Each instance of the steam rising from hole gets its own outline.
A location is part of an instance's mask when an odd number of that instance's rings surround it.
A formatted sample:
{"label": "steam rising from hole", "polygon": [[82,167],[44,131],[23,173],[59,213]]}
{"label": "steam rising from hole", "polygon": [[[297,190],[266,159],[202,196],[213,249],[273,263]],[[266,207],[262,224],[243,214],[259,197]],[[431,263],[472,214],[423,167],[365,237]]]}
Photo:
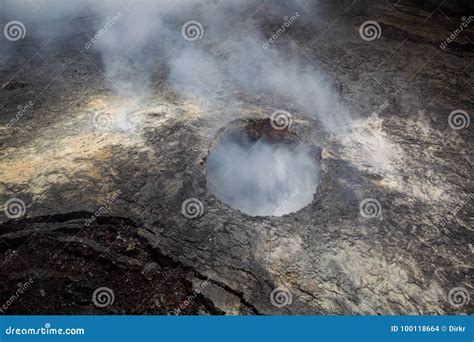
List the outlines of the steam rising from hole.
{"label": "steam rising from hole", "polygon": [[[171,87],[179,99],[185,100],[198,98],[205,102],[209,101],[212,107],[222,99],[228,108],[241,106],[241,97],[256,94],[269,99],[277,98],[284,103],[293,102],[296,109],[317,119],[331,133],[345,133],[341,128],[348,125],[350,117],[331,81],[319,66],[302,58],[299,47],[292,43],[290,30],[281,36],[278,43],[266,49],[261,46],[276,32],[267,26],[265,18],[269,16],[273,20],[281,20],[298,12],[298,21],[293,23],[295,29],[302,24],[308,31],[313,24],[318,7],[317,2],[307,0],[291,1],[276,0],[265,6],[257,1],[228,1],[199,0],[187,2],[160,0],[122,1],[50,0],[37,5],[42,8],[40,17],[28,1],[5,0],[2,9],[9,18],[21,18],[28,31],[27,39],[40,40],[45,52],[64,49],[64,37],[68,38],[66,48],[85,58],[105,75],[104,84],[117,95],[141,104],[149,97],[156,97],[156,84],[163,84]],[[122,131],[134,127],[127,124],[128,115],[135,107],[127,107],[124,114],[113,120]],[[0,47],[2,58],[14,59],[16,44],[6,44]],[[93,20],[81,22],[85,29],[79,32],[77,23],[72,24],[72,19],[90,18],[92,14]],[[183,38],[182,27],[190,36],[183,36],[194,42]],[[112,108],[119,107],[121,103],[115,103]],[[191,32],[186,30],[191,25]]]}
{"label": "steam rising from hole", "polygon": [[280,140],[276,141],[266,136],[255,138],[237,131],[232,131],[225,133],[208,157],[206,167],[207,167],[208,187],[216,196],[221,201],[252,216],[280,216],[297,211],[311,203],[319,181],[319,165],[309,148],[291,141]]}

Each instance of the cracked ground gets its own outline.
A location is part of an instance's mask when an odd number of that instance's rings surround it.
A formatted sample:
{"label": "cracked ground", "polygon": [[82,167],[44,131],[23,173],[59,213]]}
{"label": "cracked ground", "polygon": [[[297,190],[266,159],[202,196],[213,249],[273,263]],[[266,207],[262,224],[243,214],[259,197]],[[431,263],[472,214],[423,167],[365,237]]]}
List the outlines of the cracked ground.
{"label": "cracked ground", "polygon": [[[198,44],[203,53],[228,62],[236,52],[225,38],[210,41],[213,19],[230,20],[228,29],[231,33],[233,20],[257,26],[264,37],[272,37],[297,10],[298,18],[266,48],[250,53],[264,58],[270,49],[280,49],[286,88],[285,94],[255,91],[258,77],[246,87],[230,78],[219,84],[209,83],[197,69],[195,76],[207,94],[187,88],[185,97],[178,90],[169,66],[160,59],[174,60],[177,52],[172,48],[163,51],[157,42],[137,51],[135,46],[120,46],[119,53],[141,71],[146,68],[150,82],[146,94],[138,100],[121,94],[98,49],[84,47],[102,26],[102,19],[85,4],[60,19],[26,22],[26,38],[12,41],[0,37],[0,199],[0,306],[3,314],[150,314],[273,315],[277,314],[356,315],[457,315],[474,313],[474,250],[472,160],[473,136],[469,121],[474,111],[474,22],[444,48],[440,46],[474,11],[467,1],[345,1],[295,2],[291,8],[267,1],[255,1],[240,11],[226,12],[219,1],[210,1],[212,11],[203,17],[203,10],[192,6],[165,19],[177,36],[167,34],[168,44]],[[319,184],[310,205],[282,216],[250,216],[219,200],[208,188],[205,163],[226,127],[256,127],[278,108],[291,114],[291,129],[286,130],[301,144],[312,146],[321,166]],[[310,65],[326,76],[321,82],[329,82],[351,117],[336,124],[345,127],[343,132],[328,130],[322,119],[287,97],[302,79],[291,77],[290,60],[295,65]],[[203,22],[204,37],[191,43],[181,38],[181,25],[192,18]],[[365,21],[374,21],[380,26],[380,38],[369,40],[362,39],[359,29]],[[15,19],[6,2],[0,15],[2,26]],[[376,214],[364,214],[361,202],[375,198]],[[48,9],[32,2],[29,11],[40,17]],[[464,113],[462,127],[453,125],[451,112]],[[98,304],[95,292],[106,287],[106,305]],[[117,2],[117,10],[126,16],[134,6]],[[62,27],[46,39],[40,34],[55,27]],[[187,212],[184,203],[192,199],[196,205]],[[142,59],[140,50],[159,57]],[[245,67],[251,69],[257,60],[249,58]],[[96,121],[105,112],[106,123]],[[309,88],[306,97],[315,97]],[[148,29],[138,35],[146,37]]]}

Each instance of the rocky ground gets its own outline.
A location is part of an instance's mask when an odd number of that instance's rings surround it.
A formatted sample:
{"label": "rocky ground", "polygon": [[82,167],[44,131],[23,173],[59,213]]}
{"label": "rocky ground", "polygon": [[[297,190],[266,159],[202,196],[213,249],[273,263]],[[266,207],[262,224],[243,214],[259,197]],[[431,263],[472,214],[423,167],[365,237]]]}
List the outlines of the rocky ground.
{"label": "rocky ground", "polygon": [[[448,117],[454,109],[473,114],[474,29],[467,29],[443,50],[440,46],[462,22],[461,17],[473,14],[466,4],[451,2],[380,2],[376,5],[330,1],[319,4],[317,17],[302,6],[301,17],[275,44],[292,46],[291,51],[307,63],[316,63],[333,81],[345,106],[352,112],[346,135],[327,134],[318,122],[280,98],[242,92],[232,94],[238,103],[230,111],[225,97],[216,96],[211,108],[198,100],[178,98],[162,76],[167,70],[155,69],[152,94],[134,107],[127,120],[135,124],[131,130],[99,129],[93,123],[94,114],[128,102],[114,93],[105,77],[99,54],[83,46],[92,34],[93,19],[84,8],[70,19],[70,29],[47,43],[28,39],[0,43],[0,201],[7,211],[9,199],[21,199],[25,210],[18,218],[0,214],[0,309],[6,314],[432,314],[472,314],[474,310],[474,238],[472,196],[472,125],[457,130],[450,127]],[[312,203],[300,211],[280,217],[251,217],[222,203],[206,188],[206,157],[220,130],[236,119],[262,119],[283,106],[293,113],[293,131],[303,140],[321,149],[322,177]],[[266,5],[253,14],[268,37],[281,25],[282,19],[268,15]],[[381,26],[381,38],[370,41],[361,40],[358,27],[367,20],[374,20]],[[370,197],[379,201],[377,216],[363,215],[359,204]],[[106,305],[98,305],[93,291],[105,286],[114,296]],[[198,200],[197,214],[183,214],[182,204],[191,197]],[[274,289],[283,291],[275,298]]]}

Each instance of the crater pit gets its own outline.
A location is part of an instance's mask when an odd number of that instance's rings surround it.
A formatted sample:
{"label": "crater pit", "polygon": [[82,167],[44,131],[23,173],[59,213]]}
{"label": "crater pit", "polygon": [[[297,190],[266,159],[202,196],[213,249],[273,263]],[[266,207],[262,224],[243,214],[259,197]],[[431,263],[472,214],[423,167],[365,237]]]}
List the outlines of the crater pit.
{"label": "crater pit", "polygon": [[299,141],[298,136],[287,128],[282,129],[272,124],[271,119],[239,121],[232,124],[220,134],[216,143],[211,149],[206,161],[207,181],[208,189],[221,201],[251,216],[280,216],[298,211],[312,202],[318,186],[320,175],[320,166],[319,149]]}

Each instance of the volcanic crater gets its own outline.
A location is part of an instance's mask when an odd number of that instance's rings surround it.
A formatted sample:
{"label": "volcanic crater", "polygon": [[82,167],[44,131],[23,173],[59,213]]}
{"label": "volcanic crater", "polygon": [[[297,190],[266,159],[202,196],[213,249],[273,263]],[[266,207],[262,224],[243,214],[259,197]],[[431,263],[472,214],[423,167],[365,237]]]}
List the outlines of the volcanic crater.
{"label": "volcanic crater", "polygon": [[225,203],[230,205],[252,216],[281,216],[288,213],[297,211],[312,202],[319,180],[321,150],[314,146],[306,146],[301,141],[301,137],[297,135],[295,130],[290,132],[291,126],[279,128],[270,117],[266,119],[232,122],[229,127],[220,132],[218,140],[214,145],[206,159],[207,182],[209,190]]}
{"label": "volcanic crater", "polygon": [[[0,203],[5,207],[0,218],[0,308],[4,314],[211,314],[220,315],[339,314],[384,315],[473,314],[474,300],[453,305],[450,293],[474,294],[474,231],[472,225],[472,126],[453,129],[448,119],[453,109],[474,113],[472,78],[474,74],[472,32],[468,30],[446,49],[438,48],[471,5],[452,0],[439,3],[403,0],[394,4],[387,2],[350,1],[246,2],[235,9],[236,3],[199,1],[195,6],[162,9],[140,2],[127,9],[119,1],[98,10],[89,2],[60,13],[42,3],[45,21],[31,8],[15,13],[16,2],[5,2],[3,21],[14,20],[22,13],[27,32],[25,40],[0,40],[0,158]],[[181,27],[185,21],[202,20],[204,33],[194,40],[183,39]],[[362,23],[376,19],[382,31],[378,40],[363,40],[358,30]],[[277,109],[291,114],[291,126],[274,128],[272,115]],[[104,306],[95,305],[94,291],[106,287],[114,300]],[[91,40],[118,10],[123,14],[91,47]],[[296,10],[301,15],[275,40],[267,41]],[[283,304],[275,303],[275,290],[285,293]]]}

